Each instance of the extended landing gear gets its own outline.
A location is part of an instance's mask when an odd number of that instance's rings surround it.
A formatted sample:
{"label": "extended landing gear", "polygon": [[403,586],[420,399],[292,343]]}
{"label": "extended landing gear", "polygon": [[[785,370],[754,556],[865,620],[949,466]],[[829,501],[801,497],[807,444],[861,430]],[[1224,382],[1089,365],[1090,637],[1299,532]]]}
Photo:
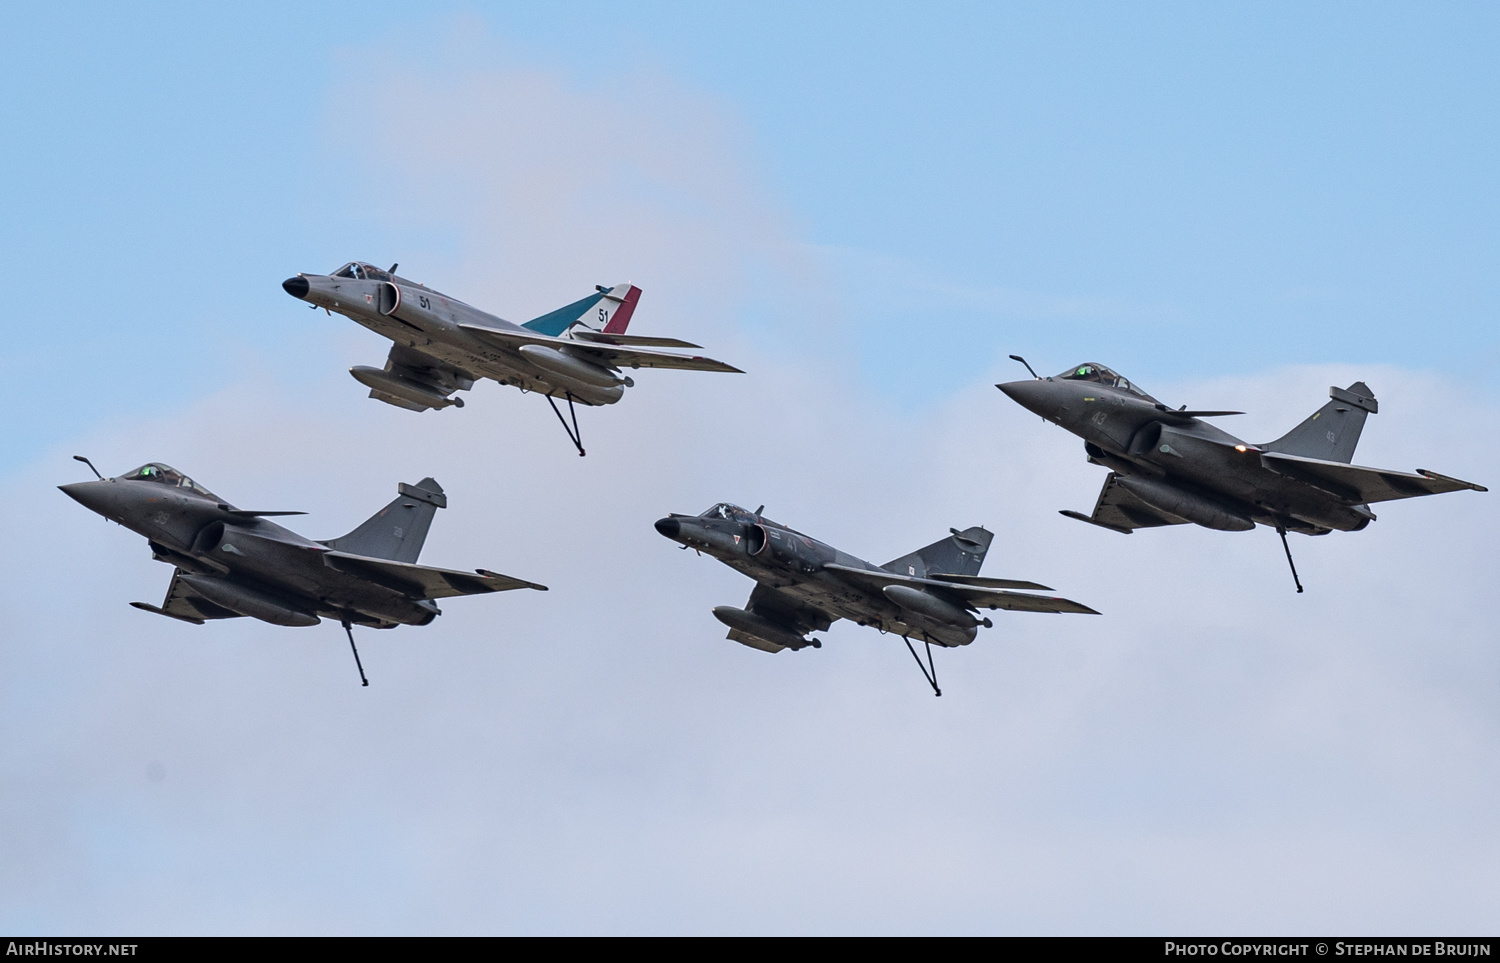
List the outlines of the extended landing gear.
{"label": "extended landing gear", "polygon": [[347,620],[342,622],[342,626],[345,628],[362,682],[362,686],[368,686],[368,681],[364,674],[352,632],[352,624]]}
{"label": "extended landing gear", "polygon": [[936,697],[940,697],[942,693],[936,681],[935,667],[932,662],[931,641],[924,639],[927,655],[927,663],[924,667],[921,659],[916,653],[908,637],[903,635],[903,640],[916,661],[925,678],[933,689]]}
{"label": "extended landing gear", "polygon": [[580,457],[586,456],[586,452],[581,443],[581,435],[578,426],[572,393],[566,393],[572,424],[570,428],[568,421],[564,419],[553,398],[550,394],[546,396],[549,404],[554,411],[568,436],[577,449]]}
{"label": "extended landing gear", "polygon": [[1281,539],[1296,587],[1297,594],[1303,593],[1304,589],[1298,577],[1289,547],[1287,539],[1287,532],[1285,527],[1278,525],[1276,529]]}

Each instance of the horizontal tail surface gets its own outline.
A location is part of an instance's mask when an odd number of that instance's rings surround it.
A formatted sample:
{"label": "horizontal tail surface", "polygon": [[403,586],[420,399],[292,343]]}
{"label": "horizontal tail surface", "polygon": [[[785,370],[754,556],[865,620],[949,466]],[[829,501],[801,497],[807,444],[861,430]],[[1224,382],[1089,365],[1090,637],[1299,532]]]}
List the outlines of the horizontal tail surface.
{"label": "horizontal tail surface", "polygon": [[628,283],[606,289],[600,286],[595,294],[579,300],[527,322],[523,326],[528,329],[552,337],[559,337],[578,324],[593,331],[608,334],[623,334],[627,329],[642,290]]}
{"label": "horizontal tail surface", "polygon": [[429,476],[415,485],[398,484],[398,497],[347,535],[321,543],[339,552],[414,564],[418,559],[437,508],[446,508],[446,498],[440,485]]}
{"label": "horizontal tail surface", "polygon": [[1356,382],[1347,389],[1330,388],[1330,401],[1308,418],[1281,438],[1261,446],[1271,451],[1311,458],[1347,463],[1351,462],[1367,416],[1378,412],[1378,404],[1368,386],[1362,382]]}
{"label": "horizontal tail surface", "polygon": [[977,576],[994,535],[982,527],[972,527],[963,531],[951,530],[950,536],[884,565],[885,570],[924,579],[937,573],[967,576]]}

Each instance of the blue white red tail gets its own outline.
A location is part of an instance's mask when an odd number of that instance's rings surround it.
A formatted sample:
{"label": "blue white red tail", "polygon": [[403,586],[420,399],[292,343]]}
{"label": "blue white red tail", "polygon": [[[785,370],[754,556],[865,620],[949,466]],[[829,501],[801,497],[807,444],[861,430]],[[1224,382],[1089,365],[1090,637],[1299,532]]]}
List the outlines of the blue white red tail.
{"label": "blue white red tail", "polygon": [[558,338],[577,325],[596,332],[608,334],[624,334],[640,297],[641,289],[625,282],[611,288],[597,287],[597,293],[526,322],[523,326],[540,334]]}

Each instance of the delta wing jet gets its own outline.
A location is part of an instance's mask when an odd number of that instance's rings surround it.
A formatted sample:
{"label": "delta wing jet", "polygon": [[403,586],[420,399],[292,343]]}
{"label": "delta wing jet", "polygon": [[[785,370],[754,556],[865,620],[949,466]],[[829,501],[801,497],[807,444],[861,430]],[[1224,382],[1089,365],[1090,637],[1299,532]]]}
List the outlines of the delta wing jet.
{"label": "delta wing jet", "polygon": [[[821,646],[821,640],[806,638],[809,631],[827,631],[835,620],[844,619],[901,636],[936,695],[940,695],[930,646],[955,647],[972,643],[979,627],[992,628],[990,619],[976,617],[980,608],[1031,612],[1099,614],[1091,608],[1069,600],[1013,590],[1052,591],[1046,586],[1026,581],[980,577],[978,573],[994,535],[981,527],[950,531],[950,536],[878,567],[762,516],[723,502],[696,516],[672,514],[655,522],[659,534],[715,558],[756,581],[745,609],[719,605],[712,614],[730,629],[727,638],[769,653]],[[913,636],[926,644],[926,666],[910,643]]]}
{"label": "delta wing jet", "polygon": [[[621,369],[664,368],[740,373],[740,369],[706,357],[654,350],[658,348],[694,349],[700,346],[676,339],[626,334],[642,290],[632,285],[596,286],[595,293],[520,325],[483,312],[447,295],[401,277],[363,262],[350,262],[329,275],[301,274],[282,282],[288,295],[341,314],[394,342],[384,367],[354,366],[350,375],[370,389],[370,397],[414,412],[463,405],[463,399],[452,396],[484,377],[545,396],[581,456],[585,454],[573,405],[614,405],[635,382]],[[566,400],[572,421],[565,420],[554,399]]]}
{"label": "delta wing jet", "polygon": [[238,509],[181,473],[161,463],[150,463],[122,476],[94,481],[59,486],[63,492],[89,509],[146,537],[154,559],[173,565],[174,573],[162,605],[132,602],[135,608],[194,624],[245,616],[282,626],[314,626],[323,618],[338,620],[347,632],[363,685],[367,685],[352,634],[353,624],[388,630],[398,625],[427,625],[440,614],[436,599],[526,588],[546,591],[546,586],[480,569],[468,572],[418,565],[417,560],[436,510],[446,507],[446,494],[433,478],[398,486],[398,497],[346,536],[322,541],[310,540],[268,520],[272,516],[302,515],[297,511],[258,511]]}
{"label": "delta wing jet", "polygon": [[1280,439],[1252,445],[1202,420],[1243,412],[1171,409],[1102,364],[1085,363],[1053,377],[1029,380],[996,385],[1000,390],[1027,409],[1083,438],[1089,462],[1111,469],[1092,514],[1063,510],[1063,515],[1117,532],[1190,523],[1221,531],[1249,531],[1259,523],[1279,533],[1299,593],[1303,591],[1286,539],[1287,531],[1319,536],[1334,531],[1360,531],[1376,518],[1371,503],[1463,490],[1488,491],[1484,486],[1421,469],[1413,473],[1351,465],[1367,415],[1379,412],[1377,400],[1364,382],[1330,390],[1330,401]]}

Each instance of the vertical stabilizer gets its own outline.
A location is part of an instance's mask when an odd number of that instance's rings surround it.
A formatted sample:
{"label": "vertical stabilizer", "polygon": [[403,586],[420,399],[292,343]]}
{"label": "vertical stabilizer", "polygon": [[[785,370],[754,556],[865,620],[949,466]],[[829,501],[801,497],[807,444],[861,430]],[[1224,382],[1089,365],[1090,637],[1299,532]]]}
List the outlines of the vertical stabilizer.
{"label": "vertical stabilizer", "polygon": [[950,536],[886,564],[882,567],[898,574],[923,578],[938,574],[977,576],[994,535],[982,527],[972,527],[961,532],[950,529]]}
{"label": "vertical stabilizer", "polygon": [[1261,447],[1276,452],[1345,463],[1351,462],[1367,416],[1378,412],[1378,404],[1368,386],[1362,382],[1356,382],[1347,389],[1330,387],[1330,401],[1315,413],[1282,437]]}
{"label": "vertical stabilizer", "polygon": [[419,556],[436,510],[446,507],[446,497],[440,485],[429,476],[415,485],[398,484],[398,497],[347,535],[322,542],[325,546],[341,552],[414,564]]}
{"label": "vertical stabilizer", "polygon": [[609,334],[623,334],[626,330],[642,290],[626,282],[610,288],[598,286],[594,294],[527,322],[523,326],[540,334],[558,338],[575,326],[581,325],[593,331]]}

